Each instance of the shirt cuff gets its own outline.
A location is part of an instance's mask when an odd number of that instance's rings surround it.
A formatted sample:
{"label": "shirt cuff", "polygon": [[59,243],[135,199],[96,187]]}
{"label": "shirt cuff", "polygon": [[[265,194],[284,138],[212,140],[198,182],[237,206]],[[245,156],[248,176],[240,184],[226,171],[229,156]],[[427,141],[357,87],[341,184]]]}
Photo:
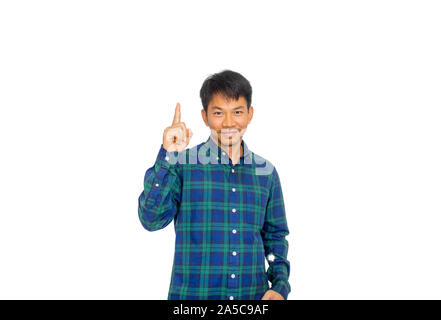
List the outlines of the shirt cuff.
{"label": "shirt cuff", "polygon": [[178,157],[179,153],[176,151],[172,152],[168,152],[165,148],[164,150],[162,143],[156,159],[156,163],[160,166],[167,169],[172,165],[176,164],[178,161]]}
{"label": "shirt cuff", "polygon": [[149,192],[148,199],[155,199],[155,202],[152,201],[150,204],[151,206],[155,205],[157,201],[160,201],[161,197],[158,196],[163,190],[167,182],[166,175],[169,174],[177,176],[176,167],[172,164],[177,162],[177,153],[169,152],[161,146],[154,165],[155,170],[153,180],[152,182],[153,186]]}
{"label": "shirt cuff", "polygon": [[283,296],[286,301],[287,299],[287,297],[290,291],[290,286],[287,282],[283,281],[280,281],[271,287],[271,290],[273,290],[279,293]]}

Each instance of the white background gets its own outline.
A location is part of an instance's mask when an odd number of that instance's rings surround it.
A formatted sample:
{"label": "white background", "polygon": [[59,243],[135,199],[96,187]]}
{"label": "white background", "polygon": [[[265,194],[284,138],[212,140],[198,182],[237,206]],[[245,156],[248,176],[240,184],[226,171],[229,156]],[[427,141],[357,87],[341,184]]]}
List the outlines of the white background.
{"label": "white background", "polygon": [[244,138],[250,149],[273,162],[280,174],[290,231],[291,299],[441,299],[441,196],[441,94],[441,6],[438,1],[139,1],[76,1],[1,1],[0,10],[0,299],[167,299],[174,249],[173,224],[158,232],[145,231],[138,220],[137,205],[145,171],[153,165],[162,140],[162,131],[171,124],[176,101],[182,105],[182,120],[195,132],[190,147],[208,139],[209,131],[200,118],[199,88],[208,75],[228,68],[240,72],[252,83],[255,115]]}

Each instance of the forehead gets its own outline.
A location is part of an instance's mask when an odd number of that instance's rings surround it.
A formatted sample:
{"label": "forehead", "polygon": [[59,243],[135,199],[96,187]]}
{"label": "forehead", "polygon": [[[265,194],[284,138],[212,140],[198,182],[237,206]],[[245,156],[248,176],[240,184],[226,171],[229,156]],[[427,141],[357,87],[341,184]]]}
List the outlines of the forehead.
{"label": "forehead", "polygon": [[211,100],[208,105],[208,108],[212,108],[217,107],[223,109],[237,108],[237,107],[241,106],[245,107],[247,106],[247,102],[245,98],[243,96],[239,96],[239,97],[236,101],[233,97],[233,99],[230,99],[221,94],[218,93],[214,94]]}

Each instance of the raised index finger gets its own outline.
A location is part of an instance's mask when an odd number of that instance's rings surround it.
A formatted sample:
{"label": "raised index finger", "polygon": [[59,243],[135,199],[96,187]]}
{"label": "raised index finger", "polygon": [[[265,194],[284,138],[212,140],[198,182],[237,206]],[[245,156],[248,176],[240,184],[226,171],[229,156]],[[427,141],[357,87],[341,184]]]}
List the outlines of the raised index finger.
{"label": "raised index finger", "polygon": [[173,120],[172,125],[179,123],[181,118],[180,105],[180,103],[178,102],[175,109],[174,119]]}

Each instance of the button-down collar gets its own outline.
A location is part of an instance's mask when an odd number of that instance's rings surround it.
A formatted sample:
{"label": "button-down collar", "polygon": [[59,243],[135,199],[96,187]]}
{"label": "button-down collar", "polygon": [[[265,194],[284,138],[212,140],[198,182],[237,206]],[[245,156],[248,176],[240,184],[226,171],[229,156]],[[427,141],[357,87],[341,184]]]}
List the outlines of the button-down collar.
{"label": "button-down collar", "polygon": [[[228,153],[228,152],[221,148],[210,136],[205,142],[204,146],[207,150],[207,156],[209,155],[212,160],[215,159],[219,163],[233,165]],[[242,164],[251,164],[252,160],[252,151],[248,149],[249,148],[242,137],[241,145],[243,150],[243,156],[242,154],[235,165]]]}

